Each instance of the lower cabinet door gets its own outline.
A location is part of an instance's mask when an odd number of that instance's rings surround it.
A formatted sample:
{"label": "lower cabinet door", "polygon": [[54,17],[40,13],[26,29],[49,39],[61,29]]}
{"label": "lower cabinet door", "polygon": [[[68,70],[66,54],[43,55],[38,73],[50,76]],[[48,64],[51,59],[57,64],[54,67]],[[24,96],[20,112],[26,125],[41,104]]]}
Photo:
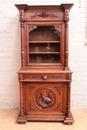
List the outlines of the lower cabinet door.
{"label": "lower cabinet door", "polygon": [[67,83],[24,83],[24,112],[26,116],[29,120],[41,120],[45,121],[44,120],[48,121],[51,120],[49,121],[53,120],[52,121],[64,120],[64,118],[66,114],[66,109],[67,103],[66,105],[67,95],[66,97],[67,93]]}

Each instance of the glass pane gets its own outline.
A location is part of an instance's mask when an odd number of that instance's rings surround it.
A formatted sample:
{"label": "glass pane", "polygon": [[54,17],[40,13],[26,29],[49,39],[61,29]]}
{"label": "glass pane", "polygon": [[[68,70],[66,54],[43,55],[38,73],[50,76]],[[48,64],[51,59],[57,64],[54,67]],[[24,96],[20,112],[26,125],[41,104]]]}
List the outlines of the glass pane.
{"label": "glass pane", "polygon": [[29,37],[29,63],[59,63],[60,61],[60,31],[54,28],[58,28],[57,27],[51,26],[35,26],[35,27],[31,32],[30,30]]}

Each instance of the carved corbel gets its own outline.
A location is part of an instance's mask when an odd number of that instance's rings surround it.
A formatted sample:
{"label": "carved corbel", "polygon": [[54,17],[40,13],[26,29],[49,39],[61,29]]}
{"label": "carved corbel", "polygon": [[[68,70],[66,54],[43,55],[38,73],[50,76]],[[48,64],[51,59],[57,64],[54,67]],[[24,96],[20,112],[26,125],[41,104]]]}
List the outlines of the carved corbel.
{"label": "carved corbel", "polygon": [[69,10],[67,9],[65,9],[65,21],[68,22],[69,20]]}
{"label": "carved corbel", "polygon": [[20,10],[20,18],[21,28],[25,27],[24,26],[24,10]]}

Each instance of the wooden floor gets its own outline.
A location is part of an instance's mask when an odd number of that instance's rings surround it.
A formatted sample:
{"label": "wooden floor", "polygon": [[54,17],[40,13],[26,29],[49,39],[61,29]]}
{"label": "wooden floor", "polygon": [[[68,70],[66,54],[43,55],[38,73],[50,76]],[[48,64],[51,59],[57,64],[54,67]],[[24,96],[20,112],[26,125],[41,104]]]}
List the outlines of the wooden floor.
{"label": "wooden floor", "polygon": [[25,124],[21,125],[16,123],[16,119],[18,115],[18,110],[0,110],[0,130],[87,130],[87,111],[80,111],[82,110],[78,111],[76,110],[72,111],[75,121],[76,122],[72,125],[65,125],[62,123],[55,123],[51,122],[53,123],[47,122],[28,122]]}

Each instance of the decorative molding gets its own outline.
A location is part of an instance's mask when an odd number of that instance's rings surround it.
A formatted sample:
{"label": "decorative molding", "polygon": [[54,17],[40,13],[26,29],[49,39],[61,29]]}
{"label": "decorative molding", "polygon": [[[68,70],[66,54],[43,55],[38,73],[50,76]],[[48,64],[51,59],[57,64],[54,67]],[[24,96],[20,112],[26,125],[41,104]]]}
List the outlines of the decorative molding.
{"label": "decorative molding", "polygon": [[38,107],[42,109],[46,109],[52,107],[54,105],[56,98],[55,100],[55,95],[53,91],[47,88],[42,88],[44,89],[38,89],[40,90],[36,91],[35,96],[35,103]]}
{"label": "decorative molding", "polygon": [[[67,80],[69,76],[67,75],[68,76],[66,77],[62,75],[34,75],[30,74],[30,75],[25,74],[27,75],[23,74],[19,74],[20,76],[19,75],[19,80],[23,80],[21,79],[25,80],[30,79],[38,79],[42,80],[40,79],[47,80],[45,79],[51,80],[62,79],[66,79],[67,78]],[[22,64],[24,61],[25,60],[22,60]],[[24,59],[23,56],[22,59]],[[23,64],[23,66],[24,66],[24,65]]]}
{"label": "decorative molding", "polygon": [[26,75],[25,74],[24,79],[36,79],[40,78],[40,77],[32,75]]}
{"label": "decorative molding", "polygon": [[37,17],[46,18],[48,17],[53,18],[53,17],[57,18],[57,16],[51,13],[52,14],[50,14],[43,12],[40,14],[35,13],[35,14],[30,17],[33,18],[39,18]]}
{"label": "decorative molding", "polygon": [[53,79],[63,79],[65,78],[61,75],[54,75],[50,77]]}

